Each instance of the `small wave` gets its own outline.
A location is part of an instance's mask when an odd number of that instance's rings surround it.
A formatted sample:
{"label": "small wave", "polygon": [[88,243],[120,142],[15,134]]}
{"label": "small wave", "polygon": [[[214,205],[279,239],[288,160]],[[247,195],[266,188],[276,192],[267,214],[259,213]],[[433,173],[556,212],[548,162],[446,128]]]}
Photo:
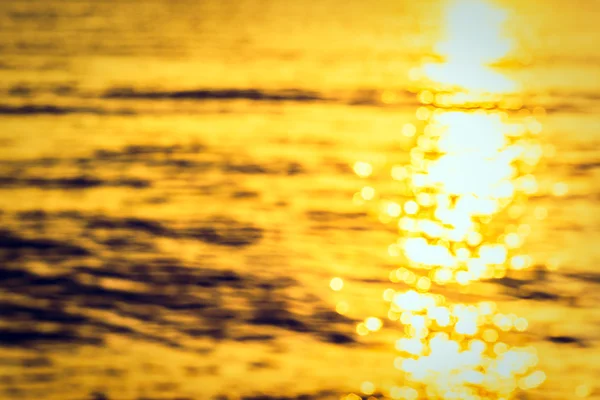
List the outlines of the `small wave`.
{"label": "small wave", "polygon": [[158,100],[194,100],[199,101],[222,100],[243,100],[273,102],[323,102],[343,104],[350,106],[379,106],[416,104],[414,93],[404,90],[357,89],[324,93],[312,90],[296,89],[285,89],[273,90],[253,88],[247,89],[230,88],[214,89],[202,89],[166,91],[148,91],[131,88],[114,88],[106,91],[101,97],[107,99],[135,99]]}
{"label": "small wave", "polygon": [[43,238],[28,238],[17,235],[13,232],[5,230],[0,230],[0,249],[23,252],[26,251],[34,251],[43,252],[45,255],[54,254],[67,257],[88,256],[92,254],[86,249],[77,245],[66,243],[62,243],[54,240]]}
{"label": "small wave", "polygon": [[150,181],[136,178],[128,178],[116,180],[105,180],[97,178],[81,176],[77,177],[51,178],[33,177],[0,177],[0,188],[10,188],[35,187],[41,189],[88,189],[102,187],[125,187],[139,189],[150,187],[151,185]]}
{"label": "small wave", "polygon": [[[262,331],[270,327],[310,335],[321,341],[341,345],[357,344],[350,332],[355,321],[332,312],[320,299],[307,297],[303,301],[314,309],[310,314],[297,313],[287,290],[300,284],[292,278],[249,273],[241,274],[233,270],[211,267],[206,260],[199,264],[190,264],[182,259],[163,253],[158,246],[150,246],[147,251],[124,250],[108,242],[113,238],[128,238],[131,243],[152,243],[166,237],[172,240],[198,240],[214,245],[238,247],[254,244],[263,237],[263,228],[224,217],[212,217],[204,220],[175,223],[130,217],[116,217],[72,211],[50,212],[42,210],[29,210],[3,217],[3,222],[13,229],[0,231],[0,289],[15,296],[15,300],[0,301],[0,312],[18,315],[19,322],[0,329],[0,337],[13,347],[39,342],[70,343],[86,342],[101,344],[107,332],[165,344],[171,347],[186,347],[188,339],[204,337],[245,341],[269,341],[276,337],[276,331]],[[214,293],[227,293],[232,290],[237,291],[247,305],[242,309],[232,308]],[[106,320],[105,314],[125,317],[136,322],[111,323]],[[164,331],[152,333],[146,329],[145,323],[159,325]],[[45,331],[36,328],[37,323],[51,323],[56,329]],[[63,231],[52,227],[71,226],[67,240]],[[52,263],[52,274],[39,265]],[[191,321],[184,325],[174,322],[179,317]],[[171,340],[173,335],[182,337],[181,341]],[[60,299],[60,303],[48,303],[51,299]],[[259,333],[253,327],[262,327]]]}
{"label": "small wave", "polygon": [[130,88],[115,88],[107,91],[102,97],[113,99],[142,99],[159,100],[163,99],[184,100],[228,100],[243,99],[257,101],[293,101],[300,102],[321,101],[328,100],[315,92],[296,89],[288,89],[271,91],[258,89],[205,89],[191,90],[169,91],[140,91]]}
{"label": "small wave", "polygon": [[59,115],[82,114],[113,115],[134,115],[135,112],[131,110],[121,109],[115,110],[93,107],[55,106],[57,105],[21,105],[17,106],[11,105],[0,105],[0,115]]}

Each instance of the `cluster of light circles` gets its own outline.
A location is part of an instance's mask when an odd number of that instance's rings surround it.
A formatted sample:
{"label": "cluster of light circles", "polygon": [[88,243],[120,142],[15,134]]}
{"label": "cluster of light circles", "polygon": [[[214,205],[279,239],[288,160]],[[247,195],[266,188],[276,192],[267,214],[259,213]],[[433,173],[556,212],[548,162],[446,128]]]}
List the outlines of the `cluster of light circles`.
{"label": "cluster of light circles", "polygon": [[[499,312],[493,301],[470,304],[453,303],[437,289],[445,287],[465,287],[477,281],[504,277],[509,270],[521,270],[532,266],[531,257],[518,252],[530,231],[529,225],[518,223],[525,210],[526,199],[539,190],[533,173],[544,152],[538,137],[543,129],[534,112],[500,104],[507,91],[515,89],[511,82],[486,67],[489,62],[501,57],[509,50],[501,34],[502,11],[482,1],[464,0],[455,3],[449,14],[449,41],[440,46],[446,59],[446,64],[425,65],[419,76],[428,78],[432,86],[421,90],[418,97],[422,104],[416,112],[418,123],[405,125],[401,133],[415,140],[409,163],[391,167],[391,176],[398,188],[393,199],[383,198],[374,187],[366,186],[355,195],[356,203],[373,203],[381,221],[398,226],[399,237],[388,249],[389,256],[397,257],[400,267],[390,272],[389,278],[392,283],[403,283],[402,290],[387,289],[382,296],[390,304],[388,319],[404,328],[395,345],[398,354],[393,366],[402,372],[402,385],[379,389],[369,382],[363,384],[361,396],[352,393],[344,397],[349,400],[378,395],[393,399],[510,399],[518,392],[536,388],[545,380],[545,374],[537,368],[538,359],[534,348],[509,346],[511,334],[525,331],[529,325],[525,318]],[[370,317],[356,327],[361,336],[382,328],[381,319]],[[358,176],[369,177],[374,171],[370,163],[359,161],[353,167]],[[467,21],[477,21],[478,33]]]}
{"label": "cluster of light circles", "polygon": [[[401,234],[397,242],[389,246],[390,255],[404,256],[412,269],[426,271],[425,275],[414,280],[420,287],[427,288],[433,282],[439,284],[457,282],[464,285],[477,280],[503,277],[507,269],[524,269],[531,265],[530,257],[520,254],[514,254],[523,243],[530,230],[528,225],[508,224],[500,227],[493,223],[495,217],[505,214],[516,223],[524,211],[523,202],[537,190],[537,182],[531,172],[542,156],[542,148],[536,137],[542,127],[535,118],[530,116],[525,124],[507,123],[508,113],[501,111],[450,111],[438,109],[431,111],[431,118],[418,136],[417,144],[410,152],[411,164],[394,166],[391,172],[392,178],[400,182],[402,191],[396,200],[381,200],[379,206],[381,220],[397,219],[398,228]],[[377,198],[375,190],[368,187],[360,192],[364,200]],[[401,268],[391,276],[392,281],[413,280],[410,274],[404,278]]]}

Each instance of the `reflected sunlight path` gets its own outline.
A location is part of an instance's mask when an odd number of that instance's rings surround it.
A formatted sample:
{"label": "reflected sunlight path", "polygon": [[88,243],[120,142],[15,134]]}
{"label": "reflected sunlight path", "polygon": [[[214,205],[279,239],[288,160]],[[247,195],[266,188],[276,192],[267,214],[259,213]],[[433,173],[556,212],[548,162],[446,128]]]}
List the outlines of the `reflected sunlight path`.
{"label": "reflected sunlight path", "polygon": [[[518,112],[520,104],[506,106],[505,96],[517,93],[516,84],[489,66],[512,51],[512,43],[502,32],[507,13],[485,1],[462,0],[452,3],[447,12],[447,37],[435,49],[444,62],[426,64],[411,74],[425,84],[417,96],[422,105],[416,112],[418,123],[406,124],[402,133],[414,141],[409,164],[392,166],[391,176],[398,184],[395,198],[385,198],[372,186],[366,186],[354,197],[355,203],[372,205],[382,223],[398,225],[398,239],[387,248],[390,255],[397,258],[400,267],[390,272],[389,279],[402,289],[386,289],[384,298],[389,304],[388,318],[404,331],[394,344],[398,355],[393,365],[400,373],[397,386],[379,388],[369,381],[361,386],[362,396],[381,395],[394,399],[510,399],[520,392],[538,387],[545,379],[545,373],[536,368],[538,358],[534,347],[511,345],[528,326],[527,320],[514,314],[503,314],[494,302],[456,303],[440,292],[457,292],[477,281],[504,278],[509,270],[523,270],[532,266],[531,256],[518,252],[530,231],[529,225],[519,223],[528,198],[538,190],[533,171],[543,155],[538,137],[543,127],[530,112]],[[357,334],[364,335],[380,330],[384,323],[374,316],[357,325]],[[373,174],[373,166],[360,160],[354,167],[356,173],[365,179]],[[354,393],[344,397],[349,400],[362,398]],[[341,279],[334,290],[342,289]]]}

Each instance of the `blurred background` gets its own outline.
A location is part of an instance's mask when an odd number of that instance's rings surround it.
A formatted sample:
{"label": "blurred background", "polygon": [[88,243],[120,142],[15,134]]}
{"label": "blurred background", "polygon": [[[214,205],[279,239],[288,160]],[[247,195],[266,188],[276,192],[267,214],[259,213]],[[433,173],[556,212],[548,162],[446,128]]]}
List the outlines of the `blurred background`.
{"label": "blurred background", "polygon": [[[600,398],[600,280],[599,263],[600,129],[600,2],[595,0],[497,1],[185,0],[3,0],[0,9],[0,399],[334,399],[499,398],[542,399]],[[468,371],[498,371],[508,382],[463,375],[446,387],[449,372],[420,375],[404,360],[421,360],[429,350],[406,350],[396,339],[417,334],[414,302],[403,303],[404,294],[436,294],[436,303],[447,303],[455,323],[463,317],[451,304],[490,304],[501,313],[494,329],[457,328],[446,335],[460,345],[491,349]],[[420,281],[418,269],[427,265],[431,249],[413,247],[434,240],[413,222],[426,219],[427,195],[454,201],[470,190],[493,202],[493,210],[467,209],[464,216],[480,240],[452,239],[452,255],[461,262],[486,243],[502,243],[478,275],[464,265],[436,275],[436,266]],[[489,150],[484,134],[502,138],[498,150],[527,145],[534,153],[511,172],[508,191],[480,193],[497,168],[471,177],[477,163],[452,169],[450,177],[429,170],[423,154],[439,150],[431,133],[441,123],[449,133],[458,119],[458,128],[484,132],[456,139],[472,151]],[[531,136],[525,145],[498,129],[443,114],[475,111],[492,118],[517,119]],[[510,345],[538,354],[529,364],[509,363],[506,368],[489,361],[505,353]],[[419,171],[440,184],[425,191],[413,176]],[[424,335],[442,332],[440,319]],[[402,238],[423,239],[411,248]],[[506,253],[518,247],[520,254],[508,260]],[[473,190],[459,182],[479,182]],[[435,246],[451,246],[442,237]]]}

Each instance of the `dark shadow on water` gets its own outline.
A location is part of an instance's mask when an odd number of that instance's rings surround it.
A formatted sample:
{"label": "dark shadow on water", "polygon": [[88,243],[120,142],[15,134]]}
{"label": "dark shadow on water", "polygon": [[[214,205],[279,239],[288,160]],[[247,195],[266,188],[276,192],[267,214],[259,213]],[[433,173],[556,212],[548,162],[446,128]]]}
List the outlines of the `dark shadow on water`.
{"label": "dark shadow on water", "polygon": [[[41,344],[102,344],[107,334],[116,334],[192,351],[208,351],[193,344],[195,339],[206,338],[247,342],[269,342],[277,339],[279,329],[312,336],[321,341],[342,345],[352,345],[356,343],[352,333],[355,321],[334,313],[318,298],[311,296],[301,299],[304,307],[311,307],[312,313],[297,313],[295,303],[300,299],[290,297],[287,290],[298,287],[298,282],[289,277],[237,272],[232,269],[214,268],[208,260],[191,264],[175,256],[165,256],[154,243],[163,237],[172,240],[198,240],[211,246],[235,249],[256,245],[264,235],[263,229],[255,225],[223,216],[213,216],[203,220],[178,223],[133,217],[116,217],[72,211],[50,212],[39,209],[2,215],[2,221],[8,228],[0,231],[0,261],[2,265],[0,276],[0,308],[2,314],[10,317],[10,323],[0,329],[0,341],[6,346],[25,346]],[[69,225],[70,229],[68,236],[52,228]]]}
{"label": "dark shadow on water", "polygon": [[124,187],[138,189],[147,188],[152,185],[149,181],[141,179],[130,178],[114,180],[106,180],[97,178],[81,176],[75,177],[53,178],[31,177],[6,177],[0,177],[0,188],[14,188],[33,187],[41,189],[89,189],[101,187]]}
{"label": "dark shadow on water", "polygon": [[108,91],[102,96],[106,98],[133,99],[143,99],[160,100],[164,99],[179,100],[228,100],[243,99],[257,101],[294,101],[298,102],[315,101],[321,101],[326,100],[317,93],[298,89],[291,89],[272,91],[257,89],[204,89],[172,91],[141,91],[131,88],[116,88]]}
{"label": "dark shadow on water", "polygon": [[114,110],[95,107],[77,107],[48,105],[24,105],[18,106],[8,105],[0,105],[0,115],[51,115],[62,116],[60,115],[81,114],[112,115],[134,115],[137,113],[132,110],[122,109]]}

